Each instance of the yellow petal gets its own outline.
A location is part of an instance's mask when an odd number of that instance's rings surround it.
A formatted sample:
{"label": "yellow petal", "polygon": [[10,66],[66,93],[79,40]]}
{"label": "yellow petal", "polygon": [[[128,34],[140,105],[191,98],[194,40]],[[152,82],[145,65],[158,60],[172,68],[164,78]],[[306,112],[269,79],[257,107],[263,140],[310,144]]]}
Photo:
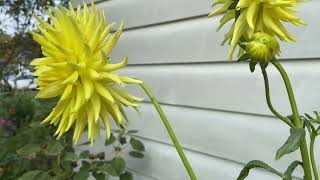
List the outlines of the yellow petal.
{"label": "yellow petal", "polygon": [[94,114],[94,119],[95,123],[98,123],[100,111],[101,109],[101,103],[100,98],[98,94],[93,94],[90,100],[92,108],[93,108]]}
{"label": "yellow petal", "polygon": [[109,122],[108,112],[106,107],[102,105],[101,108],[102,106],[101,110],[101,114],[104,124],[106,130],[107,138],[108,139],[109,139],[111,135],[110,120]]}
{"label": "yellow petal", "polygon": [[85,99],[88,101],[92,95],[94,91],[94,88],[91,80],[87,78],[81,78],[82,83],[84,91]]}
{"label": "yellow petal", "polygon": [[104,86],[97,82],[95,83],[94,84],[95,89],[100,95],[100,96],[104,97],[109,103],[113,103],[115,102],[114,99],[108,90]]}

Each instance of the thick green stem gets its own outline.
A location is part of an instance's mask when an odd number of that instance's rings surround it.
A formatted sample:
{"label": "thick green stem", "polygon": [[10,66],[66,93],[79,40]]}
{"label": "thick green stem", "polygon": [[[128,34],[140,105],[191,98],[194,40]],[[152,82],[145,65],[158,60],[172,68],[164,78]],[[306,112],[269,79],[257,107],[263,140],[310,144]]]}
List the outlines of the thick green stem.
{"label": "thick green stem", "polygon": [[150,89],[143,83],[139,85],[144,89],[144,90],[149,97],[154,106],[159,114],[166,128],[168,133],[169,133],[170,137],[173,142],[178,153],[187,171],[191,179],[191,180],[195,180],[197,179],[190,164],[187,159],[179,143],[177,138],[174,133],[174,132],[169,123],[166,117],[159,104],[153,95]]}
{"label": "thick green stem", "polygon": [[311,138],[310,145],[310,157],[313,171],[315,179],[315,180],[319,180],[319,177],[316,164],[314,156],[314,145],[317,134],[318,133],[312,132],[311,136],[310,140]]}
{"label": "thick green stem", "polygon": [[283,116],[279,113],[276,111],[271,102],[270,92],[269,87],[269,82],[267,73],[265,69],[266,68],[261,67],[262,73],[264,78],[265,86],[265,91],[267,104],[269,108],[273,114],[284,122],[291,127],[294,127],[294,124],[290,121],[291,120]]}
{"label": "thick green stem", "polygon": [[[286,72],[280,63],[276,61],[272,61],[272,63],[277,69],[280,73],[285,84],[289,99],[290,102],[293,115],[295,127],[298,128],[303,128],[302,122],[298,112],[298,110],[294,95],[290,81],[288,76]],[[303,163],[303,167],[306,180],[312,180],[312,175],[309,157],[308,153],[308,149],[305,137],[304,139],[300,146],[300,150],[302,158]]]}

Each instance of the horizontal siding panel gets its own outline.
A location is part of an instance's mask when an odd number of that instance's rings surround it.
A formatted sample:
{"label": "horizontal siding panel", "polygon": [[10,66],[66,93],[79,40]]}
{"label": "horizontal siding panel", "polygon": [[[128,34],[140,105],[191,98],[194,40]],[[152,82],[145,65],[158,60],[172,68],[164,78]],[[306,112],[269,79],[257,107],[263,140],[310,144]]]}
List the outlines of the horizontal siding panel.
{"label": "horizontal siding panel", "polygon": [[[96,0],[100,3],[96,4],[99,9],[104,9],[109,21],[113,21],[120,22],[123,18],[126,22],[126,28],[130,28],[149,25],[154,24],[181,19],[188,18],[196,16],[205,15],[209,13],[211,9],[212,0],[190,1],[192,0],[164,0],[160,1],[152,0],[116,0],[102,1]],[[82,4],[79,0],[76,4]],[[85,1],[90,2],[90,0]]]}
{"label": "horizontal siding panel", "polygon": [[[264,83],[259,67],[254,74],[250,73],[248,63],[214,63],[212,64],[165,65],[157,66],[135,66],[129,67],[122,73],[144,80],[153,91],[158,100],[163,103],[168,104],[188,106],[246,113],[271,115],[265,101]],[[320,61],[316,60],[302,60],[300,61],[287,61],[283,63],[284,67],[287,71],[291,80],[299,108],[302,113],[320,109],[319,105],[320,99],[319,93],[320,86],[316,83],[320,78]],[[271,97],[274,105],[279,111],[285,115],[291,114],[290,107],[285,88],[280,75],[271,64],[267,69],[269,75],[271,90]],[[129,86],[128,90],[137,95],[146,97],[143,93],[141,89],[135,86]]]}
{"label": "horizontal siding panel", "polygon": [[[70,2],[74,5],[72,6],[76,6],[81,5],[82,6],[84,1],[85,2],[88,4],[92,3],[91,2],[91,0],[74,0]],[[105,2],[109,0],[92,0],[96,3],[94,4]]]}
{"label": "horizontal siding panel", "polygon": [[[137,29],[126,31],[123,34],[111,57],[117,60],[122,59],[124,55],[129,55],[129,64],[145,64],[168,63],[210,62],[211,61],[226,61],[226,58],[228,50],[228,46],[222,47],[220,45],[227,28],[217,33],[215,30],[219,22],[219,18],[210,18],[204,17],[189,20]],[[299,8],[301,11],[301,16],[309,25],[304,27],[299,27],[290,26],[289,29],[298,39],[298,43],[292,43],[282,44],[282,59],[313,58],[320,57],[320,47],[318,44],[318,38],[314,37],[320,33],[319,24],[313,19],[320,19],[320,15],[317,8],[313,7],[320,7],[320,1],[313,1],[311,2],[305,3]],[[144,14],[145,18],[149,17],[149,14]],[[148,8],[140,7],[146,9]]]}
{"label": "horizontal siding panel", "polygon": [[[139,175],[144,174],[143,177],[146,178],[149,176],[160,180],[164,179],[169,180],[180,180],[189,179],[186,171],[176,151],[173,146],[148,140],[143,138],[142,140],[146,148],[145,157],[142,159],[137,159],[130,157],[127,155],[123,156],[126,160],[128,168],[133,171]],[[235,180],[241,170],[243,165],[238,163],[218,158],[211,157],[204,154],[191,151],[185,150],[186,155],[188,158],[199,180],[206,179],[231,180]],[[276,180],[280,178],[265,172],[257,170],[253,170],[250,174],[248,180]],[[92,147],[81,147],[82,150],[87,149],[93,152],[100,152],[106,149],[103,145],[103,142]],[[107,157],[109,153],[107,149]],[[139,179],[139,176],[134,177]],[[125,150],[129,151],[130,149]]]}
{"label": "horizontal siding panel", "polygon": [[[142,160],[137,160],[130,158],[127,164],[138,171],[147,172],[153,176],[157,177],[162,180],[185,180],[189,179],[189,178],[175,149],[171,146],[166,145],[157,143],[151,141],[143,140],[147,148],[146,157]],[[228,161],[222,160],[223,159],[212,158],[205,155],[188,151],[185,151],[186,155],[188,158],[199,180],[215,179],[218,180],[235,180],[242,168],[242,165]],[[280,178],[262,171],[253,170],[248,178],[245,179],[250,180],[277,180]]]}
{"label": "horizontal siding panel", "polygon": [[[168,118],[183,147],[197,152],[201,152],[209,155],[242,163],[246,163],[251,160],[261,160],[280,170],[284,171],[293,160],[300,159],[299,152],[284,156],[280,161],[274,161],[277,149],[285,142],[287,137],[290,135],[288,127],[278,120],[274,118],[241,114],[197,109],[169,106],[162,106]],[[140,116],[132,111],[127,112],[130,119],[130,128],[139,130],[139,136],[166,143],[172,144],[167,132],[159,116],[154,108],[151,104],[143,104],[141,109],[142,115]],[[315,157],[320,161],[319,156]]]}

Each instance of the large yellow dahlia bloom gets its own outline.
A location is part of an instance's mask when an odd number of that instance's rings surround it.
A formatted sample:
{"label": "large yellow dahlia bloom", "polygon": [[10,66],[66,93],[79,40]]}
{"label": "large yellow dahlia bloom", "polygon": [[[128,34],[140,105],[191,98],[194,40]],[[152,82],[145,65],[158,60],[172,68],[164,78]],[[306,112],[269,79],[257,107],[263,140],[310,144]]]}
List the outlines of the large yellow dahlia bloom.
{"label": "large yellow dahlia bloom", "polygon": [[142,83],[142,82],[125,76],[121,76],[113,73],[113,71],[126,67],[127,57],[118,64],[111,64],[108,58],[111,51],[117,43],[123,29],[123,22],[115,33],[111,35],[110,31],[113,27],[115,23],[107,24],[103,11],[100,15],[97,9],[92,2],[92,8],[90,12],[85,3],[82,11],[78,5],[76,12],[70,3],[68,9],[59,6],[59,9],[51,8],[54,15],[49,12],[48,15],[53,23],[53,27],[38,17],[37,18],[40,23],[37,27],[42,34],[33,33],[33,37],[41,46],[44,57],[33,60],[31,64],[35,67],[35,74],[38,78],[39,91],[36,98],[44,98],[61,97],[52,112],[43,122],[50,122],[58,127],[56,134],[59,138],[75,124],[74,137],[74,141],[77,142],[85,127],[88,126],[88,137],[93,143],[95,133],[100,134],[99,119],[102,119],[106,128],[108,138],[110,135],[109,115],[111,115],[119,127],[127,125],[123,120],[126,116],[123,109],[123,105],[135,108],[139,106],[136,102],[144,99],[133,96],[115,87],[116,84],[123,86],[129,83]]}
{"label": "large yellow dahlia bloom", "polygon": [[222,13],[226,13],[220,21],[220,25],[218,28],[218,30],[225,24],[231,20],[235,20],[234,21],[229,32],[226,34],[224,42],[229,41],[231,48],[228,56],[231,59],[236,48],[241,38],[246,40],[250,39],[252,35],[256,32],[264,32],[272,36],[276,36],[282,41],[294,41],[296,40],[284,26],[281,22],[287,22],[297,26],[304,25],[304,22],[293,14],[298,11],[296,11],[291,8],[300,5],[297,3],[303,0],[241,0],[237,1],[231,0],[218,0],[212,5],[215,6],[221,4],[223,5],[208,15],[211,17]]}

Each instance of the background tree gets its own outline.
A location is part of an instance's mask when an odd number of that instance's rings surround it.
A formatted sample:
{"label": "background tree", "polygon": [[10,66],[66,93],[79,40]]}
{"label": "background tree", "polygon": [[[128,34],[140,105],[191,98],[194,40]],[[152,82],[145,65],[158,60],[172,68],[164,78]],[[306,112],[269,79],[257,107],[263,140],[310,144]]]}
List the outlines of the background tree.
{"label": "background tree", "polygon": [[34,29],[36,24],[37,23],[33,17],[36,15],[45,19],[50,23],[48,18],[46,17],[45,13],[48,9],[49,6],[54,6],[53,7],[61,5],[65,6],[69,0],[5,0],[0,2],[0,82],[0,86],[5,86],[12,90],[7,80],[8,76],[16,75],[26,69],[30,69],[29,63],[33,59],[40,56],[41,51],[39,45],[33,41],[30,31]]}

